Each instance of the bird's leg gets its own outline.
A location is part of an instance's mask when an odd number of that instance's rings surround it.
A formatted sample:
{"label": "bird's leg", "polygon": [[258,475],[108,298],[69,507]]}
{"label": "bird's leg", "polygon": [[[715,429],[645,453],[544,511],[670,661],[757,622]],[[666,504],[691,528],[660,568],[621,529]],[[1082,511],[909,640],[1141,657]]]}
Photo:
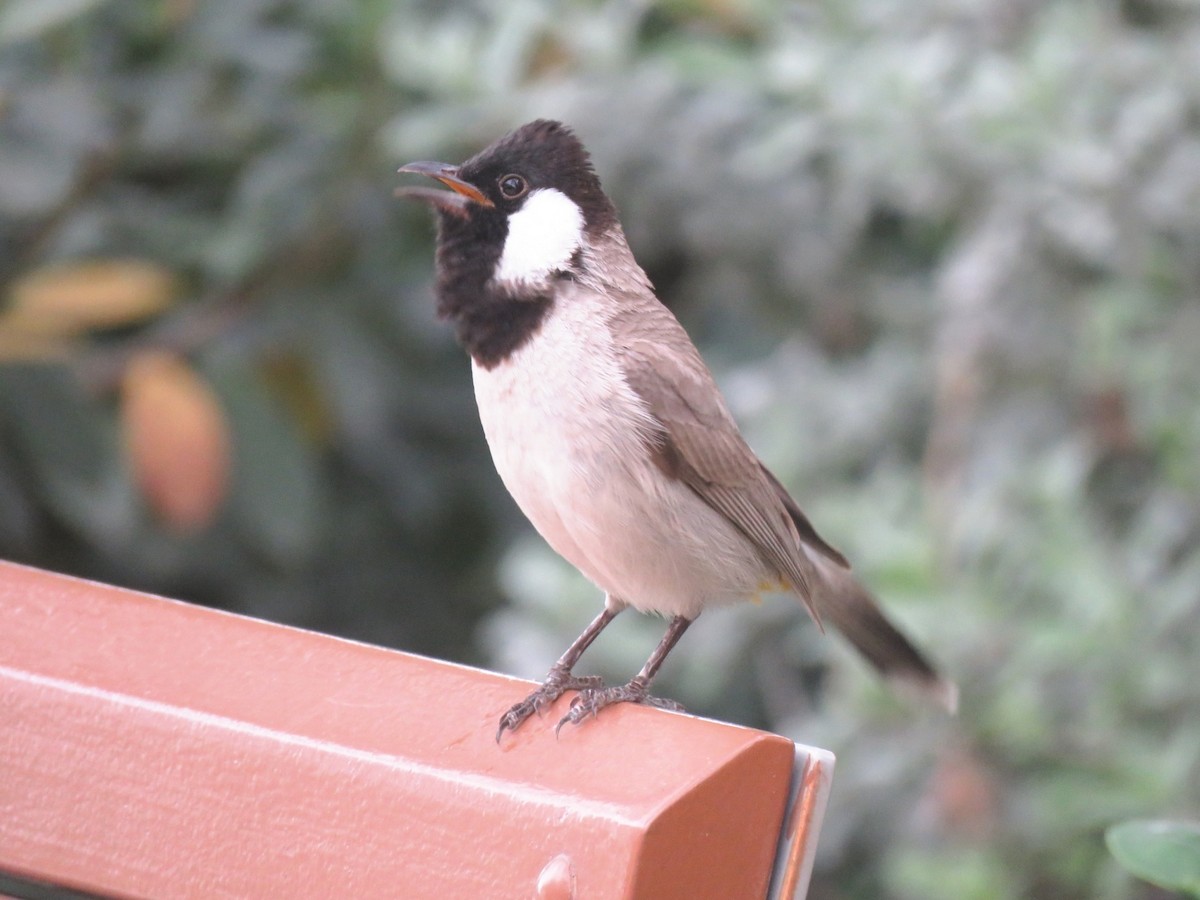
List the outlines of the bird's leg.
{"label": "bird's leg", "polygon": [[539,714],[565,692],[573,690],[595,689],[603,686],[599,676],[574,676],[571,671],[582,655],[606,626],[612,621],[623,606],[610,607],[607,602],[605,608],[570,646],[551,668],[539,688],[511,708],[501,717],[496,737],[498,743],[505,730],[515,730],[528,718],[535,713]]}
{"label": "bird's leg", "polygon": [[628,684],[615,687],[585,687],[573,701],[569,710],[556,726],[556,732],[568,723],[578,724],[589,716],[595,716],[603,708],[620,702],[631,702],[674,711],[684,711],[683,706],[676,701],[651,696],[648,691],[650,682],[653,678],[669,653],[693,621],[682,616],[676,616],[671,622],[664,636],[642,669]]}

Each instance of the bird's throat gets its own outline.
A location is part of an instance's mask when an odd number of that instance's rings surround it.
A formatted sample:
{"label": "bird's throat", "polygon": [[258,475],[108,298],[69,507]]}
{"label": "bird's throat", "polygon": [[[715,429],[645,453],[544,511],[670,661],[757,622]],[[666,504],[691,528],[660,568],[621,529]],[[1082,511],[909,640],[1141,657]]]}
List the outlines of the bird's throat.
{"label": "bird's throat", "polygon": [[493,289],[479,302],[472,304],[461,310],[453,319],[458,340],[478,365],[489,370],[505,361],[537,334],[552,306],[552,296],[548,293],[523,296],[512,296]]}
{"label": "bird's throat", "polygon": [[511,288],[498,284],[493,277],[503,247],[507,229],[503,217],[486,215],[466,220],[443,216],[440,222],[437,261],[438,275],[436,288],[439,316],[452,322],[459,342],[479,365],[489,369],[501,363],[535,335],[552,306],[552,290],[527,286]]}

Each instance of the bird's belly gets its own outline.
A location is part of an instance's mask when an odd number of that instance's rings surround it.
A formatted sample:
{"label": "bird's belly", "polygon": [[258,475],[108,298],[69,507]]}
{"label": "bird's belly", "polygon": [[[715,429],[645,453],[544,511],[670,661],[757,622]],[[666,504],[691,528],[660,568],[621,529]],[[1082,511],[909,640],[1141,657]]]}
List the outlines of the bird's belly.
{"label": "bird's belly", "polygon": [[574,542],[586,556],[591,569],[579,566],[599,586],[639,610],[695,618],[705,607],[745,600],[754,595],[767,576],[763,563],[745,537],[680,482],[669,481],[648,462],[640,472],[627,470],[611,473],[599,490],[578,494],[560,507],[562,519]]}
{"label": "bird's belly", "polygon": [[695,616],[706,606],[748,599],[769,575],[758,554],[737,529],[679,481],[667,477],[652,463],[648,449],[649,419],[643,404],[601,353],[571,352],[578,330],[555,334],[553,318],[548,327],[509,359],[492,369],[474,366],[475,389],[484,430],[499,474],[518,505],[550,545],[604,591],[636,608],[671,615]]}

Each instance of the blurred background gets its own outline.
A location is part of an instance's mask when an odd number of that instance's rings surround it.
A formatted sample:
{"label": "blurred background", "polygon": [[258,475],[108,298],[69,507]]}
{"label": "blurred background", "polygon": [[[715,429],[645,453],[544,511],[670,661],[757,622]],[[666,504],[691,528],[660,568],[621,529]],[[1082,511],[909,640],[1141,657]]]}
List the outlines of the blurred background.
{"label": "blurred background", "polygon": [[[908,0],[440,3],[399,0],[6,0],[0,22],[0,556],[430,655],[538,678],[599,608],[600,594],[547,549],[521,518],[493,471],[475,413],[467,359],[432,312],[432,224],[428,209],[394,200],[397,165],[415,159],[461,160],[517,124],[542,115],[567,120],[589,146],[642,265],[709,359],[750,441],[895,615],[962,686],[961,714],[953,721],[892,696],[836,638],[820,638],[793,600],[704,616],[668,662],[657,687],[698,713],[775,730],[839,755],[813,898],[1147,898],[1167,895],[1127,876],[1104,849],[1104,828],[1128,816],[1196,816],[1200,792],[1200,8],[1193,0]],[[640,668],[664,625],[629,613],[610,628],[580,669],[623,681]]]}

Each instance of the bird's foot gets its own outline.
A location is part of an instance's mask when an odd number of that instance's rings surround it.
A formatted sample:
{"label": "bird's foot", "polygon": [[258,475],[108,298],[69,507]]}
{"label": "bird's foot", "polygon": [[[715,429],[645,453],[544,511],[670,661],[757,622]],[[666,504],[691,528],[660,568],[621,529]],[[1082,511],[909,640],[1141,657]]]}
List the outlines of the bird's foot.
{"label": "bird's foot", "polygon": [[613,687],[600,686],[584,688],[572,702],[567,714],[562,718],[556,727],[556,734],[568,723],[577,725],[590,716],[596,716],[601,709],[619,703],[635,703],[672,711],[682,712],[686,709],[679,703],[673,700],[651,696],[648,691],[648,684],[638,676],[627,684]]}
{"label": "bird's foot", "polygon": [[527,719],[535,713],[539,716],[562,695],[569,691],[600,690],[603,686],[602,679],[598,676],[576,676],[564,669],[551,669],[543,683],[523,700],[513,706],[501,717],[495,739],[498,743],[506,730],[514,731]]}

